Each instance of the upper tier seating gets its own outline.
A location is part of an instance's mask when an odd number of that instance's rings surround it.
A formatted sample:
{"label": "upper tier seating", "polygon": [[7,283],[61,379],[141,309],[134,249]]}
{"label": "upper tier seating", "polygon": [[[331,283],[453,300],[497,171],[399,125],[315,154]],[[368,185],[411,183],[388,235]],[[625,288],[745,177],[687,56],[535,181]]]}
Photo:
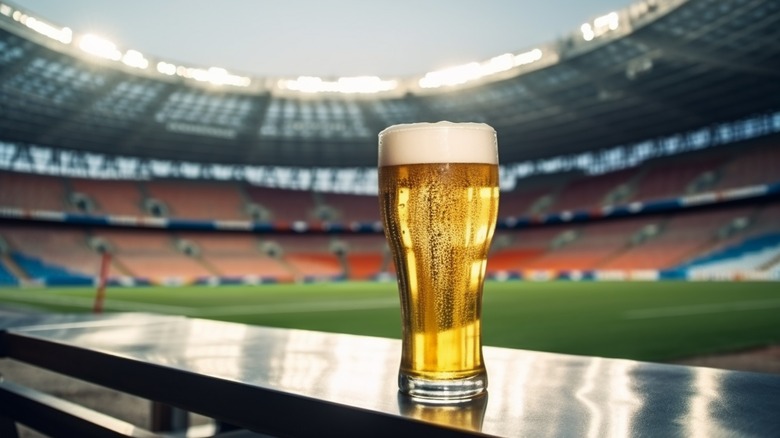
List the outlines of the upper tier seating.
{"label": "upper tier seating", "polygon": [[68,207],[65,186],[62,178],[57,177],[11,172],[0,171],[0,207],[13,207],[32,210],[66,211]]}
{"label": "upper tier seating", "polygon": [[[149,181],[121,181],[58,177],[0,171],[0,206],[30,210],[81,211],[73,204],[72,193],[84,193],[92,202],[92,213],[129,216],[150,215],[149,206],[143,204],[150,198],[160,200],[171,218],[210,220],[257,220],[288,223],[298,221],[373,222],[381,220],[376,196],[337,194],[258,187],[232,181],[155,180]],[[773,143],[721,147],[651,160],[641,166],[594,176],[566,174],[538,175],[519,180],[514,190],[502,192],[499,204],[499,218],[526,217],[573,210],[596,210],[606,204],[623,204],[683,196],[704,191],[721,190],[780,181],[780,149]],[[620,197],[615,190],[622,187]]]}
{"label": "upper tier seating", "polygon": [[737,152],[732,160],[722,167],[720,178],[716,188],[723,189],[734,188],[760,184],[780,182],[780,147],[761,145],[761,146],[749,148],[742,148]]}
{"label": "upper tier seating", "polygon": [[633,201],[646,201],[667,198],[678,197],[689,193],[689,187],[695,180],[706,172],[710,171],[714,173],[725,161],[724,153],[708,151],[709,153],[700,155],[671,158],[667,158],[653,162],[648,165],[646,173],[639,179]]}
{"label": "upper tier seating", "polygon": [[601,175],[595,176],[582,176],[569,181],[565,187],[556,198],[549,211],[586,210],[595,210],[605,205],[605,199],[608,194],[623,184],[627,183],[638,174],[637,169],[629,169]]}
{"label": "upper tier seating", "polygon": [[238,185],[233,183],[221,183],[202,181],[152,181],[144,184],[148,196],[161,201],[167,206],[169,217],[207,220],[212,219],[235,220],[246,220],[250,217],[245,213],[245,201],[242,196]]}
{"label": "upper tier seating", "polygon": [[502,192],[500,195],[498,216],[502,218],[507,217],[522,217],[527,216],[531,213],[531,209],[538,200],[544,196],[550,193],[552,189],[548,187],[525,188],[521,186],[510,192]]}
{"label": "upper tier seating", "polygon": [[294,191],[290,190],[266,188],[253,186],[247,186],[246,191],[249,201],[257,204],[269,210],[271,221],[277,221],[290,222],[304,220],[316,220],[316,206],[312,192],[304,191]]}
{"label": "upper tier seating", "polygon": [[381,220],[379,204],[377,196],[359,195],[335,194],[322,194],[325,204],[335,209],[338,215],[333,219],[337,222],[373,222]]}
{"label": "upper tier seating", "polygon": [[137,181],[115,181],[93,180],[76,178],[71,181],[71,186],[74,192],[78,192],[87,195],[93,202],[93,214],[132,216],[143,216],[147,215],[143,210],[143,197]]}

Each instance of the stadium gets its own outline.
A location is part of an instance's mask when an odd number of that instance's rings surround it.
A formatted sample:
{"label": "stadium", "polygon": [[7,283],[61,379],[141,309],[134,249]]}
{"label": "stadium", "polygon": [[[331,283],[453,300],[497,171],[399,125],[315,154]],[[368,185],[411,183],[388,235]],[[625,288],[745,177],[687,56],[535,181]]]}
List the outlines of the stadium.
{"label": "stadium", "polygon": [[[396,274],[383,232],[377,198],[377,134],[390,125],[423,121],[483,122],[498,132],[501,190],[497,228],[488,258],[484,324],[485,345],[567,354],[664,362],[776,345],[780,339],[778,283],[780,275],[780,3],[760,0],[643,0],[593,19],[554,41],[462,65],[403,78],[302,76],[297,78],[250,76],[158,59],[92,35],[81,35],[13,4],[0,1],[0,308],[12,319],[28,312],[91,313],[97,304],[96,288],[106,295],[100,309],[107,313],[143,312],[337,333],[400,338]],[[748,371],[780,372],[764,364],[746,366]]]}

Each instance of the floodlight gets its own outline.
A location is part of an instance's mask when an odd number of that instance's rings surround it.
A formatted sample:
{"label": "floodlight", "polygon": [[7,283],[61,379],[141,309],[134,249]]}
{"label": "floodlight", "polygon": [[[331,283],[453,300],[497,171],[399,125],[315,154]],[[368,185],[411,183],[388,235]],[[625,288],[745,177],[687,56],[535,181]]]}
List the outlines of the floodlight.
{"label": "floodlight", "polygon": [[86,52],[99,57],[115,61],[119,61],[122,57],[121,53],[113,42],[99,36],[92,34],[86,34],[80,38],[79,48]]}
{"label": "floodlight", "polygon": [[12,9],[6,5],[1,5],[5,7],[0,11],[3,15],[10,16],[16,21],[37,32],[38,33],[65,44],[69,44],[72,39],[72,32],[70,28],[65,27],[61,28],[29,15],[17,10],[12,12]]}
{"label": "floodlight", "polygon": [[176,74],[176,65],[170,63],[164,62],[160,61],[162,62],[158,62],[157,67],[157,71],[160,73],[171,76]]}
{"label": "floodlight", "polygon": [[207,82],[216,85],[229,85],[243,87],[249,86],[251,81],[250,78],[232,74],[223,68],[215,67],[211,67],[207,69],[178,66],[176,69],[176,74],[183,77],[196,80],[202,82]]}
{"label": "floodlight", "polygon": [[374,76],[342,77],[334,81],[327,81],[315,76],[301,76],[293,80],[281,80],[276,84],[279,88],[307,93],[320,93],[325,92],[351,94],[359,93],[361,94],[374,93],[393,90],[398,86],[397,81],[393,80],[384,80],[378,77]]}
{"label": "floodlight", "polygon": [[437,88],[437,87],[458,85],[492,75],[506,71],[518,66],[529,64],[542,58],[542,52],[538,48],[533,50],[516,55],[508,53],[497,56],[481,63],[473,62],[440,70],[427,73],[418,82],[419,86],[423,88]]}
{"label": "floodlight", "polygon": [[135,50],[128,50],[122,58],[122,62],[127,65],[131,67],[142,69],[146,69],[149,65],[149,61],[145,58],[143,54]]}
{"label": "floodlight", "polygon": [[541,59],[544,53],[539,49],[532,49],[534,50],[527,51],[514,56],[514,66],[519,66],[533,63]]}
{"label": "floodlight", "polygon": [[580,29],[584,40],[589,41],[593,40],[595,38],[605,34],[611,31],[617,30],[619,26],[619,16],[617,12],[611,12],[611,13],[598,17],[592,23],[586,23],[582,25]]}
{"label": "floodlight", "polygon": [[595,33],[590,23],[584,23],[581,27],[580,29],[582,33],[582,36],[585,41],[590,41],[594,39],[595,35]]}

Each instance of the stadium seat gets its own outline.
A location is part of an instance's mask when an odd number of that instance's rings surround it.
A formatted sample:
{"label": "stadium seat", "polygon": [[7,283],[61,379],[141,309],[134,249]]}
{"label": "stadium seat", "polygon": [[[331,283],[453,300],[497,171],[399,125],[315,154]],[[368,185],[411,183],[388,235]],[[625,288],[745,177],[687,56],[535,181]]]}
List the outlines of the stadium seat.
{"label": "stadium seat", "polygon": [[723,166],[720,179],[716,187],[722,190],[760,184],[774,183],[780,181],[780,147],[762,144],[751,147],[740,148],[731,160]]}
{"label": "stadium seat", "polygon": [[277,189],[268,188],[253,186],[246,186],[245,190],[249,201],[264,207],[270,211],[271,216],[271,220],[287,222],[316,220],[316,206],[312,192]]}
{"label": "stadium seat", "polygon": [[173,236],[166,231],[126,230],[102,230],[96,235],[107,241],[113,252],[112,275],[127,276],[147,279],[154,282],[167,283],[190,283],[202,278],[214,276],[217,274],[212,272],[195,257],[186,255],[176,248]]}
{"label": "stadium seat", "polygon": [[30,210],[66,211],[68,206],[64,182],[63,178],[31,174],[4,171],[0,171],[0,207],[15,207]]}
{"label": "stadium seat", "polygon": [[162,201],[167,208],[169,216],[178,218],[208,220],[220,219],[229,220],[248,220],[249,217],[246,212],[246,201],[241,193],[239,184],[226,182],[221,183],[202,181],[151,181],[143,184],[148,197]]}
{"label": "stadium seat", "polygon": [[106,181],[75,178],[69,181],[73,191],[85,194],[90,197],[94,204],[93,214],[132,216],[144,216],[148,214],[143,211],[143,200],[139,185],[136,181]]}
{"label": "stadium seat", "polygon": [[[0,223],[0,234],[9,245],[11,250],[15,255],[15,260],[23,262],[21,268],[32,278],[39,277],[44,278],[50,276],[76,276],[95,277],[99,272],[101,258],[100,254],[88,246],[88,236],[84,229],[69,227],[46,227]],[[27,271],[31,268],[34,272]]]}

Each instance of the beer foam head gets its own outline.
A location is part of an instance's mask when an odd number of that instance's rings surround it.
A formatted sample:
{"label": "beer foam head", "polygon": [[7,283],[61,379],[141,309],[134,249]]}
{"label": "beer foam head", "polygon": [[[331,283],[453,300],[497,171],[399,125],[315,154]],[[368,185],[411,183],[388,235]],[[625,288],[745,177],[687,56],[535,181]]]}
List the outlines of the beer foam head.
{"label": "beer foam head", "polygon": [[443,121],[435,123],[421,123],[393,125],[379,133],[378,166],[409,164],[436,163],[475,163],[498,164],[497,143],[496,131],[489,125],[481,123],[456,123]]}

